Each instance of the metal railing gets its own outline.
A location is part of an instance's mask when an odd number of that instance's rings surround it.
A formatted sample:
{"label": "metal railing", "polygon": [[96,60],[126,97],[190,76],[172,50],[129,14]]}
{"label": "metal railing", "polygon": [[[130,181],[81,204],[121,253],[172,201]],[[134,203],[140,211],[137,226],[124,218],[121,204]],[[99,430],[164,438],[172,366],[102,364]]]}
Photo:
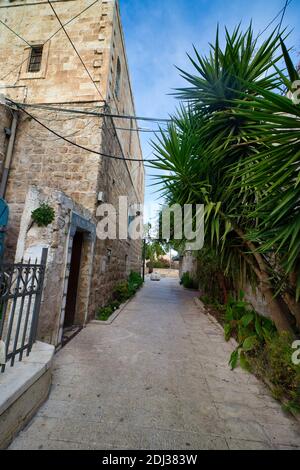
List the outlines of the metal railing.
{"label": "metal railing", "polygon": [[43,288],[44,277],[48,251],[45,247],[42,251],[41,261],[32,263],[30,259],[27,263],[23,261],[14,264],[6,263],[0,263],[0,362],[1,372],[4,372],[6,364],[10,361],[10,366],[14,365],[16,357],[21,361],[25,352],[28,357],[36,338],[37,328]]}

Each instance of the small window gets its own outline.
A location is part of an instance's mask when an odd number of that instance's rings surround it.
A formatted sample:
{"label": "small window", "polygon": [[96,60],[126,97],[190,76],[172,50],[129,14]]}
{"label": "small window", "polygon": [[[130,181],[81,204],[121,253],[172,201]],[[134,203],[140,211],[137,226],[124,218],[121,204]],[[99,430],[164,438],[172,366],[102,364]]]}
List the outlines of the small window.
{"label": "small window", "polygon": [[38,45],[40,46],[33,46],[31,47],[30,58],[28,68],[28,72],[38,72],[41,70],[41,66],[43,50],[43,45]]}
{"label": "small window", "polygon": [[120,60],[118,57],[117,66],[116,77],[115,90],[115,94],[118,99],[120,94],[121,74],[121,65]]}

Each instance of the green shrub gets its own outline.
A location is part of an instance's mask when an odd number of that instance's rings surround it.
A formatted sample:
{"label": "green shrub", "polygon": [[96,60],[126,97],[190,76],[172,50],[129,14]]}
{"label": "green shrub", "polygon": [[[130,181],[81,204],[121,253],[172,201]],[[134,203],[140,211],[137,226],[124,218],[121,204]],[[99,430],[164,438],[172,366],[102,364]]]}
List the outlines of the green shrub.
{"label": "green shrub", "polygon": [[39,208],[35,209],[31,214],[33,222],[34,222],[40,227],[45,227],[52,223],[53,222],[55,217],[55,213],[54,209],[44,202],[43,204],[41,204]]}
{"label": "green shrub", "polygon": [[109,319],[109,318],[112,314],[114,311],[115,310],[111,307],[113,306],[107,306],[99,309],[97,313],[97,320],[105,321]]}
{"label": "green shrub", "polygon": [[117,284],[113,292],[113,299],[119,301],[119,302],[123,302],[127,300],[134,295],[136,291],[140,288],[143,283],[143,280],[139,273],[134,272],[132,271],[129,276],[128,281],[123,281]]}
{"label": "green shrub", "polygon": [[154,269],[169,269],[170,267],[170,262],[167,260],[163,258],[159,258],[158,260],[153,261],[152,265]]}
{"label": "green shrub", "polygon": [[120,306],[121,305],[119,301],[115,300],[116,301],[112,301],[110,305],[113,309],[114,311],[118,309]]}
{"label": "green shrub", "polygon": [[265,376],[274,386],[274,393],[275,397],[280,399],[285,398],[289,401],[288,407],[296,411],[300,412],[300,366],[293,364],[292,357],[294,350],[292,349],[293,337],[287,333],[283,332],[272,340],[272,341],[266,344],[259,358],[259,362],[264,368]]}
{"label": "green shrub", "polygon": [[100,308],[99,309],[96,316],[97,320],[105,321],[108,320],[111,315],[119,308],[120,304],[118,301],[113,301],[108,306]]}
{"label": "green shrub", "polygon": [[229,363],[232,369],[236,368],[238,364],[243,368],[256,374],[269,384],[275,398],[286,402],[285,407],[290,410],[300,412],[300,366],[294,365],[292,361],[292,357],[294,350],[292,348],[293,338],[287,333],[278,334],[275,326],[271,320],[260,315],[251,308],[244,300],[244,294],[240,292],[240,297],[237,301],[230,299],[226,307],[224,332],[227,342],[232,336],[237,340],[238,346],[231,356]]}
{"label": "green shrub", "polygon": [[203,249],[198,252],[197,257],[197,277],[199,281],[199,287],[202,294],[208,296],[211,300],[207,303],[212,304],[216,302],[219,304],[226,304],[228,296],[228,293],[234,291],[233,281],[230,276],[225,274],[223,265],[219,255],[209,248],[204,246]]}
{"label": "green shrub", "polygon": [[249,304],[244,301],[244,293],[240,291],[240,295],[238,301],[230,298],[226,306],[224,331],[226,341],[229,341],[230,337],[234,337],[238,341],[238,346],[232,354],[229,362],[233,370],[239,364],[247,369],[251,368],[246,358],[254,351],[273,339],[276,334],[276,328],[273,322],[255,312]]}
{"label": "green shrub", "polygon": [[143,284],[143,280],[140,274],[136,272],[132,271],[129,276],[128,282],[129,292],[133,295]]}
{"label": "green shrub", "polygon": [[113,292],[113,299],[118,301],[122,303],[122,302],[126,301],[129,297],[129,286],[128,281],[123,281],[119,283],[118,283],[114,289]]}
{"label": "green shrub", "polygon": [[196,283],[195,282],[190,276],[189,272],[184,272],[181,278],[180,284],[182,284],[185,288],[190,289],[196,289],[197,287]]}
{"label": "green shrub", "polygon": [[143,280],[139,273],[131,272],[129,276],[128,281],[123,281],[117,284],[114,288],[112,298],[113,298],[112,302],[108,305],[99,309],[96,316],[97,320],[105,321],[119,308],[121,304],[133,296],[143,283]]}

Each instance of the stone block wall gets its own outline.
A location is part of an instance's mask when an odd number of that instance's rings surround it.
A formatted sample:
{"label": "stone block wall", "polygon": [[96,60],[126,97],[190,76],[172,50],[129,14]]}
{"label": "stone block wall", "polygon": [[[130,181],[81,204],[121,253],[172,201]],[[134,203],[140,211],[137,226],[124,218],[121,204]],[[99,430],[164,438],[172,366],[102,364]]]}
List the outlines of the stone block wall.
{"label": "stone block wall", "polygon": [[[40,260],[42,248],[48,248],[48,255],[42,302],[39,319],[38,339],[52,344],[57,345],[60,326],[63,320],[62,315],[64,306],[66,279],[68,273],[69,255],[68,250],[71,233],[72,216],[74,212],[95,226],[95,221],[90,212],[74,202],[63,193],[52,188],[32,186],[28,190],[20,225],[20,234],[16,251],[16,261],[25,260]],[[85,290],[81,300],[86,302],[85,309],[78,303],[77,311],[81,316],[77,323],[83,325],[87,319],[88,297],[91,280],[91,271],[88,266],[92,266],[92,258],[95,240],[91,239],[88,252],[84,253],[82,261],[82,272],[85,276],[81,283]],[[44,228],[32,223],[31,212],[46,201],[55,211],[55,217],[53,223]],[[88,260],[83,258],[88,256]]]}
{"label": "stone block wall", "polygon": [[[92,3],[88,0],[77,0],[56,2],[54,7],[63,24],[69,22],[66,28],[89,72],[84,69],[49,5],[47,3],[39,4],[38,0],[23,0],[23,6],[13,8],[10,0],[3,0],[2,4],[8,8],[1,8],[1,19],[11,28],[17,31],[30,44],[45,44],[40,73],[27,73],[30,54],[30,46],[15,36],[2,24],[0,49],[1,65],[0,84],[5,87],[3,91],[9,98],[26,103],[55,104],[67,103],[75,107],[80,103],[90,103],[91,107],[99,107],[106,101],[112,112],[118,114],[135,115],[134,99],[131,87],[123,33],[120,16],[118,0],[103,0],[88,8]],[[124,157],[132,156],[140,159],[142,154],[138,133],[127,129],[137,129],[136,121],[132,120],[115,119],[118,135]],[[132,174],[132,180],[142,200],[144,189],[144,171],[142,167],[136,172],[136,163],[127,162],[128,167]],[[50,121],[51,125],[57,117],[53,116]],[[78,14],[75,20],[69,21]],[[118,75],[118,62],[120,66]]]}
{"label": "stone block wall", "polygon": [[[29,103],[61,103],[64,96],[64,102],[93,101],[103,101],[79,60],[53,12],[49,4],[35,0],[22,0],[23,6],[16,7],[8,0],[2,0],[0,6],[8,6],[1,9],[1,20],[28,42],[22,41],[1,24],[1,42],[0,46],[1,68],[0,79],[2,85],[24,87],[24,95]],[[107,13],[111,1],[99,1],[80,16],[66,26],[67,31],[79,52],[102,95],[106,97],[106,72],[98,66],[100,49],[102,53],[104,67],[108,60],[105,56],[110,53],[105,44],[109,46],[110,40],[106,28],[109,21]],[[91,3],[87,0],[57,1],[53,5],[63,25],[84,10]],[[29,44],[38,45],[45,43],[41,70],[38,74],[28,72],[28,66],[30,54]],[[14,100],[19,94],[19,88],[7,88],[7,92]]]}
{"label": "stone block wall", "polygon": [[[131,270],[141,273],[142,263],[142,240],[107,240],[101,241],[96,238],[96,243],[94,257],[94,261],[89,310],[90,317],[93,317],[95,310],[109,301],[113,289],[116,284],[127,276]],[[119,196],[128,196],[128,205],[142,202],[140,194],[137,193],[131,179],[131,173],[125,161],[103,158],[103,163],[99,174],[98,187],[98,191],[104,193],[104,201],[114,206],[119,214]],[[109,117],[103,121],[102,140],[102,151],[107,154],[120,155],[120,143],[113,128],[112,121]],[[110,260],[108,256],[109,249],[111,253]],[[138,166],[143,164],[135,162]]]}
{"label": "stone block wall", "polygon": [[198,263],[197,259],[194,255],[193,252],[190,252],[186,251],[180,260],[179,267],[179,273],[180,279],[184,273],[189,273],[191,278],[196,282],[199,282],[198,275]]}
{"label": "stone block wall", "polygon": [[[20,221],[27,192],[30,185],[45,186],[62,191],[77,203],[94,213],[96,208],[98,175],[102,162],[101,156],[90,153],[60,139],[48,131],[24,113],[20,113],[12,161],[6,194],[6,199],[10,207],[10,216],[7,240],[7,258],[13,258],[19,232]],[[101,150],[100,118],[93,118],[85,116],[70,116],[59,113],[35,110],[33,114],[44,123],[48,124],[61,135],[66,136],[77,144],[87,146],[97,151]],[[82,110],[87,108],[82,105]]]}
{"label": "stone block wall", "polygon": [[[41,70],[37,73],[28,73],[30,48],[2,25],[0,46],[1,66],[0,82],[9,98],[20,102],[86,110],[110,110],[114,113],[136,115],[117,0],[101,0],[68,24],[66,28],[89,71],[93,81],[87,74],[48,4],[37,5],[37,0],[24,0],[21,7],[13,8],[10,0],[2,0],[7,7],[1,10],[1,19],[33,45],[44,43]],[[6,194],[10,209],[6,256],[11,261],[26,249],[26,243],[46,242],[50,246],[56,246],[53,260],[53,277],[58,289],[63,285],[62,279],[66,269],[65,258],[70,255],[66,251],[68,209],[64,210],[62,204],[57,202],[58,192],[71,201],[70,205],[88,213],[95,223],[99,191],[105,195],[105,201],[118,207],[118,196],[128,196],[129,203],[144,202],[144,172],[143,163],[109,159],[76,147],[50,132],[21,110]],[[69,114],[60,111],[32,108],[25,109],[53,131],[79,145],[107,154],[141,159],[142,155],[138,132],[129,132],[128,128],[136,129],[136,120],[116,119]],[[125,240],[111,240],[101,241],[96,239],[94,257],[81,280],[78,299],[79,305],[85,302],[83,292],[90,292],[88,316],[93,318],[98,307],[104,305],[110,298],[114,286],[132,270],[141,272],[141,241]],[[30,228],[28,234],[23,228],[30,218],[28,198],[32,186],[36,187],[43,200],[54,203],[57,217],[65,227],[61,230],[57,226],[35,233],[36,228]],[[92,3],[88,0],[66,0],[53,5],[64,25]],[[61,318],[56,317],[44,322],[39,336],[54,343],[57,329],[61,327]],[[50,288],[48,295],[58,313],[62,296],[55,296],[55,288]],[[35,203],[40,200],[40,196],[35,199]]]}

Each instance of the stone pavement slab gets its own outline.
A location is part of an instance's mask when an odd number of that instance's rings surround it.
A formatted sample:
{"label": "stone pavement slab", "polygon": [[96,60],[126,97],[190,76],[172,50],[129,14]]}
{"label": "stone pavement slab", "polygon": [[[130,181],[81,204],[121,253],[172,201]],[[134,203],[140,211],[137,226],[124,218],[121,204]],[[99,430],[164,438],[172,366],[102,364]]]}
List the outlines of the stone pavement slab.
{"label": "stone pavement slab", "polygon": [[11,444],[10,449],[159,449],[163,450],[182,449],[300,449],[299,424],[289,415],[285,414],[263,385],[253,376],[240,369],[231,372],[227,364],[233,345],[225,342],[221,328],[209,319],[193,300],[195,292],[183,289],[176,279],[163,278],[160,282],[147,281],[145,286],[110,325],[90,324],[55,356],[53,384],[49,399],[41,408],[29,425]]}

